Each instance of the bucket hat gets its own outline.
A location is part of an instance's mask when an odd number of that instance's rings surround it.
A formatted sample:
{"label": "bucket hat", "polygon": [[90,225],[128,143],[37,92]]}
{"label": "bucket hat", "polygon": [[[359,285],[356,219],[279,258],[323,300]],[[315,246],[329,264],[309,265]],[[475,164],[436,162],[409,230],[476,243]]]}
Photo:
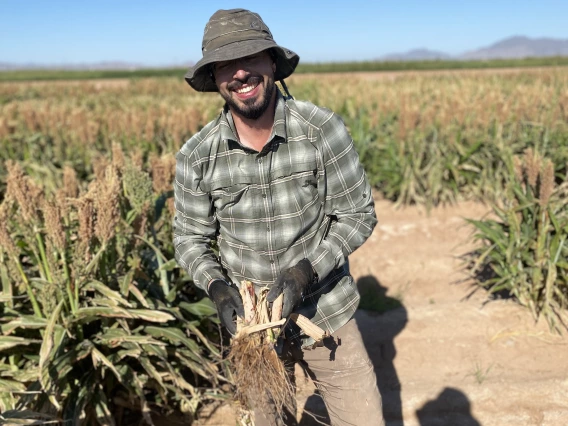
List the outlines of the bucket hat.
{"label": "bucket hat", "polygon": [[244,9],[232,9],[230,10],[219,10],[213,14],[205,27],[202,45],[202,52],[203,56],[194,66],[190,67],[185,75],[185,79],[189,85],[197,91],[206,92],[217,92],[218,90],[210,71],[210,65],[216,62],[236,59],[255,54],[271,48],[276,65],[275,80],[283,80],[293,73],[299,61],[299,56],[294,52],[279,45],[275,42],[269,29],[258,14]]}

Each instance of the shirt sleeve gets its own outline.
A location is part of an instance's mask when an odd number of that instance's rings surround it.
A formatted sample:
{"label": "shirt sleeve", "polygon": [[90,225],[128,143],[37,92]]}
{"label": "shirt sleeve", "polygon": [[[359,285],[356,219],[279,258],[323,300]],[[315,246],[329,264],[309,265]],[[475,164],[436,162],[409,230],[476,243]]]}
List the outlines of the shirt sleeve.
{"label": "shirt sleeve", "polygon": [[326,194],[325,199],[325,211],[331,221],[329,231],[317,249],[312,253],[308,257],[320,280],[324,278],[333,270],[344,264],[350,254],[364,243],[371,234],[377,222],[371,188],[354,146],[352,139],[341,118],[334,113],[320,128],[321,147],[324,161]]}
{"label": "shirt sleeve", "polygon": [[210,195],[199,188],[202,177],[201,171],[182,150],[176,156],[176,171],[174,185],[175,214],[173,227],[175,255],[178,264],[188,272],[196,285],[206,291],[209,283],[215,279],[226,279],[218,259],[211,247],[211,241],[216,238],[218,225]]}

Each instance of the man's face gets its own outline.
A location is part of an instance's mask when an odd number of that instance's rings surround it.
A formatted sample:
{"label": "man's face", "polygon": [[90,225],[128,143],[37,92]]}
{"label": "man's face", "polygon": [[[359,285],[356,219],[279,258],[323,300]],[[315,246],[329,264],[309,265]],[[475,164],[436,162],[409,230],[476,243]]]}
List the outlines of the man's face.
{"label": "man's face", "polygon": [[230,61],[217,62],[214,66],[213,70],[217,86],[221,95],[234,112],[248,119],[258,119],[267,110],[274,92],[274,79],[275,65],[267,51]]}

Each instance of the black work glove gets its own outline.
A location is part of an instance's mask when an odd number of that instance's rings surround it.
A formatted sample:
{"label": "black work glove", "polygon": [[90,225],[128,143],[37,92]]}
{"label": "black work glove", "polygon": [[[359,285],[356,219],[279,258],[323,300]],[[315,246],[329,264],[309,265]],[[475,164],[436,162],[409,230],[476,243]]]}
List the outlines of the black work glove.
{"label": "black work glove", "polygon": [[233,336],[236,332],[236,324],[233,320],[233,313],[236,312],[238,316],[244,317],[244,309],[241,297],[238,290],[230,286],[223,280],[218,279],[213,281],[209,286],[208,290],[210,297],[215,303],[221,323],[228,331]]}
{"label": "black work glove", "polygon": [[277,278],[273,286],[267,296],[267,302],[274,302],[281,293],[284,293],[283,302],[282,317],[285,318],[289,316],[294,308],[302,299],[302,295],[306,287],[314,281],[315,275],[311,264],[307,259],[303,259],[294,266],[283,271]]}

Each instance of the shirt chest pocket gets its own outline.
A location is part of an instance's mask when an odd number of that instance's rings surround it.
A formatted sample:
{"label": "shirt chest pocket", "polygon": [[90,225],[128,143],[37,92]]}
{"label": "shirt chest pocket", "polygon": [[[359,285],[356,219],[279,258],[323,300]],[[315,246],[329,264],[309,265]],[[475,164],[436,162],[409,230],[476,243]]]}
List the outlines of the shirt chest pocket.
{"label": "shirt chest pocket", "polygon": [[[324,198],[323,169],[318,151],[310,144],[308,145],[303,145],[301,150],[294,150],[292,145],[288,156],[283,156],[273,162],[270,174],[271,186],[273,194],[278,194],[275,199],[275,210],[279,210],[279,213],[286,214],[286,209],[295,209],[291,206],[302,207],[312,203],[323,195]],[[280,202],[280,207],[276,204]]]}
{"label": "shirt chest pocket", "polygon": [[244,223],[274,216],[296,214],[305,207],[314,204],[320,199],[325,199],[324,185],[322,184],[323,168],[318,151],[310,144],[301,144],[286,146],[282,150],[262,158],[262,163],[258,162],[247,165],[249,173],[238,173],[247,170],[238,166],[233,172],[232,176],[223,172],[212,176],[204,186],[204,190],[210,192],[213,204],[218,218],[221,223],[225,221]]}
{"label": "shirt chest pocket", "polygon": [[252,177],[243,175],[236,175],[231,178],[217,179],[210,183],[210,191],[213,204],[215,208],[218,219],[222,221],[225,219],[249,219],[255,215],[258,208],[258,203],[255,199],[258,191]]}

